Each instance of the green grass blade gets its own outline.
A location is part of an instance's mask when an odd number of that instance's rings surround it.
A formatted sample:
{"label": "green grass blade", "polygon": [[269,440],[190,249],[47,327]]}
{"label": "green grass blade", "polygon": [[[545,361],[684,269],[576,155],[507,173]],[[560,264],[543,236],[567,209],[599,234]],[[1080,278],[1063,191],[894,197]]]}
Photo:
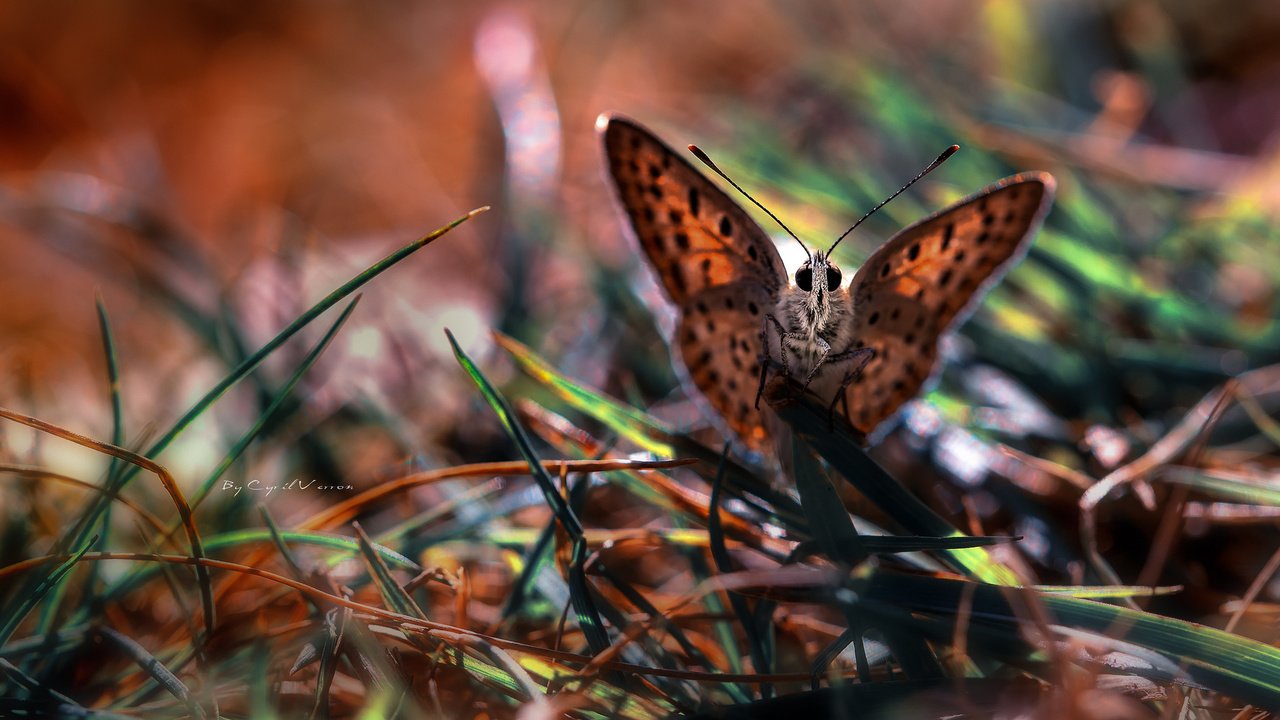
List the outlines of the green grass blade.
{"label": "green grass blade", "polygon": [[[1280,708],[1280,649],[1256,641],[1202,625],[1131,609],[1062,595],[1037,594],[1036,598],[1050,613],[1054,623],[1093,632],[1160,653],[1185,670],[1191,680],[1213,690],[1268,708]],[[866,599],[918,612],[940,613],[952,619],[957,615],[966,586],[973,593],[972,618],[976,621],[1016,624],[1021,622],[1004,595],[1008,590],[995,585],[970,583],[958,580],[879,572],[864,589]]]}
{"label": "green grass blade", "polygon": [[[199,400],[159,439],[143,455],[148,458],[156,457],[193,422],[227,391],[250,373],[285,342],[322,313],[394,265],[474,216],[488,210],[487,206],[471,211],[466,215],[388,255],[330,293],[311,307],[220,381]],[[111,485],[109,493],[92,502],[90,506],[60,539],[56,546],[58,552],[70,547],[82,546],[84,538],[99,521],[113,494],[119,492],[141,469],[134,467],[125,472]],[[0,615],[12,621],[14,614],[10,603]],[[22,599],[28,594],[32,586],[28,585],[15,596]],[[0,638],[8,638],[12,630],[7,633],[0,633]]]}
{"label": "green grass blade", "polygon": [[[872,502],[909,533],[937,537],[964,537],[961,533],[911,493],[867,455],[860,442],[844,423],[838,421],[835,431],[829,429],[827,411],[807,401],[771,403],[782,419],[789,424],[798,437],[802,439]],[[1017,578],[1010,570],[997,562],[981,547],[943,550],[955,564],[974,577],[999,584],[1017,585]]]}
{"label": "green grass blade", "polygon": [[139,643],[108,627],[101,627],[98,632],[100,637],[105,639],[128,656],[167,692],[183,702],[195,717],[200,718],[207,717],[206,713],[183,682],[170,670]]}
{"label": "green grass blade", "polygon": [[572,560],[569,574],[570,600],[574,607],[580,627],[593,653],[603,653],[609,646],[610,642],[583,571],[587,555],[587,548],[581,523],[556,488],[555,484],[533,449],[530,439],[507,402],[459,346],[451,332],[445,330],[458,363],[473,381],[528,463],[532,474],[554,515],[573,543]]}
{"label": "green grass blade", "polygon": [[376,586],[391,609],[399,614],[426,620],[426,615],[419,606],[392,575],[390,569],[359,523],[353,523],[361,554]]}
{"label": "green grass blade", "polygon": [[[727,549],[722,521],[720,517],[722,489],[730,446],[727,442],[722,453],[723,460],[713,481],[709,503],[708,528],[711,556],[719,574],[733,573],[735,569]],[[768,673],[771,666],[771,655],[756,618],[744,596],[731,590],[726,592],[732,609],[748,640],[749,650],[757,673]],[[771,685],[762,685],[761,690],[763,696],[768,697],[772,691]]]}
{"label": "green grass blade", "polygon": [[[721,459],[716,452],[682,434],[676,432],[646,413],[576,382],[560,373],[529,348],[504,335],[495,332],[495,339],[530,377],[549,389],[571,407],[593,418],[614,432],[659,457],[688,457],[705,461],[707,469],[717,467]],[[807,535],[808,529],[803,513],[794,499],[772,487],[770,483],[731,459],[725,477],[725,490],[800,535]]]}
{"label": "green grass blade", "polygon": [[226,454],[217,466],[198,488],[192,499],[193,508],[198,506],[207,496],[221,477],[249,447],[288,399],[296,386],[331,343],[352,313],[362,296],[356,296],[343,310],[323,336],[298,365],[285,383],[276,393],[250,429],[243,434]]}
{"label": "green grass blade", "polygon": [[866,559],[868,552],[854,526],[850,516],[836,490],[802,440],[797,436],[792,439],[792,454],[796,486],[815,542],[828,558],[850,567],[856,566]]}
{"label": "green grass blade", "polygon": [[494,336],[499,345],[504,348],[524,371],[541,384],[548,388],[570,406],[598,420],[614,432],[660,458],[674,455],[671,440],[672,430],[648,415],[612,398],[574,382],[560,373],[526,346],[503,334],[495,332]]}

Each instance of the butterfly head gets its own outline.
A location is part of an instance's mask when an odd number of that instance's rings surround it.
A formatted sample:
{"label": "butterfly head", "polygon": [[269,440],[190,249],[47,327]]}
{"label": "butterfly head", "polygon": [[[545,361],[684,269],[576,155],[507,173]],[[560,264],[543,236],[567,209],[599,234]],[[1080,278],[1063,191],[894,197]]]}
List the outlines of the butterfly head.
{"label": "butterfly head", "polygon": [[815,253],[795,272],[794,279],[797,287],[807,294],[806,303],[811,306],[818,306],[825,302],[829,294],[838,290],[842,281],[842,274],[838,266],[822,253]]}

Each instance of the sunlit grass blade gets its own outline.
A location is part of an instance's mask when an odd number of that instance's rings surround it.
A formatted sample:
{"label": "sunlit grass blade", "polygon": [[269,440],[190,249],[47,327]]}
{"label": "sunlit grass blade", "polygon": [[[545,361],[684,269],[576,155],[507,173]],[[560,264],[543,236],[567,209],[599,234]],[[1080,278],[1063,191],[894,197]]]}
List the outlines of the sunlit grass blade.
{"label": "sunlit grass blade", "polygon": [[1258,506],[1280,507],[1280,487],[1254,479],[1243,477],[1233,477],[1226,473],[1183,467],[1169,467],[1162,474],[1162,479],[1184,485],[1211,497]]}
{"label": "sunlit grass blade", "polygon": [[891,554],[985,547],[1016,542],[1021,538],[1006,536],[974,536],[958,535],[947,537],[907,536],[860,536],[860,543],[868,554]]}
{"label": "sunlit grass blade", "polygon": [[616,433],[657,456],[668,457],[673,455],[670,438],[673,433],[671,429],[651,417],[601,393],[589,389],[565,377],[526,346],[505,334],[494,332],[495,341],[505,349],[524,371],[541,384],[550,389],[566,403],[600,421]]}
{"label": "sunlit grass blade", "polygon": [[[550,389],[569,406],[593,418],[621,436],[659,457],[684,457],[702,460],[708,469],[718,467],[721,460],[716,452],[682,434],[676,432],[646,413],[585,386],[563,375],[529,348],[502,334],[495,332],[495,339],[531,377]],[[730,458],[726,475],[725,490],[769,516],[775,515],[790,529],[804,535],[807,531],[806,522],[798,504],[784,493],[779,492],[766,481]],[[766,501],[762,505],[757,498]]]}

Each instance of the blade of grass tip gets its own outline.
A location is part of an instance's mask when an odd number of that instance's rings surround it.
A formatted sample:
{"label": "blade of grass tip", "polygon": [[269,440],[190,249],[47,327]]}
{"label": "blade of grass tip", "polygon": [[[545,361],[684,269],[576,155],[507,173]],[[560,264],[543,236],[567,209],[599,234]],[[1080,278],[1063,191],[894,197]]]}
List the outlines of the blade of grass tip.
{"label": "blade of grass tip", "polygon": [[198,704],[184,683],[172,672],[139,643],[109,627],[98,628],[98,637],[102,640],[106,640],[130,657],[138,666],[167,691],[185,704],[193,716],[200,718],[207,717],[205,709]]}
{"label": "blade of grass tip", "polygon": [[[175,480],[165,468],[151,460],[119,447],[97,441],[35,418],[0,408],[0,417],[9,419],[108,455],[122,459],[157,476],[177,509],[191,548],[191,553],[197,560],[205,558],[201,539],[189,506]],[[197,562],[195,569],[205,615],[205,632],[211,636],[215,622],[212,589],[207,566]],[[0,627],[0,645],[8,641],[26,613],[9,613]],[[23,597],[18,602],[25,603],[27,598]]]}
{"label": "blade of grass tip", "polygon": [[[112,415],[112,432],[111,441],[113,445],[123,446],[125,437],[118,359],[112,330],[104,299],[99,292],[96,297],[96,308],[103,345]],[[126,465],[117,458],[112,458],[108,471],[108,477],[113,477]],[[104,526],[109,527],[110,505],[104,513]],[[100,541],[105,545],[108,535],[105,531]]]}
{"label": "blade of grass tip", "polygon": [[360,524],[353,521],[352,526],[358,540],[363,559],[382,595],[392,610],[400,614],[424,620],[428,619],[425,613],[396,580]]}
{"label": "blade of grass tip", "polygon": [[577,538],[583,535],[582,525],[558,490],[554,481],[546,471],[540,459],[532,449],[532,444],[516,416],[506,401],[459,346],[450,330],[446,329],[445,333],[458,362],[477,386],[489,406],[494,410],[503,426],[529,464],[531,473],[556,517],[570,537]]}
{"label": "blade of grass tip", "polygon": [[[251,341],[239,320],[231,295],[224,293],[219,295],[220,342],[216,349],[227,367],[236,367],[252,353]],[[335,480],[342,475],[334,450],[313,431],[304,431],[295,439],[297,456],[306,457],[314,476],[327,480]],[[250,384],[255,406],[260,414],[272,401],[276,393],[273,379],[255,371],[245,379]],[[279,430],[305,407],[303,399],[290,397],[276,410],[261,433],[268,434]],[[228,511],[239,510],[244,502],[238,498],[229,505]],[[294,363],[294,356],[290,355],[286,361]],[[300,287],[298,293],[303,294]]]}
{"label": "blade of grass tip", "polygon": [[[111,325],[103,297],[100,293],[96,295],[96,308],[100,331],[102,337],[112,415],[112,444],[123,445],[125,436],[121,394],[118,358]],[[110,466],[112,470],[123,463],[120,460],[113,458]]]}
{"label": "blade of grass tip", "polygon": [[793,435],[792,453],[796,487],[814,539],[829,559],[853,568],[867,559],[868,552],[854,526],[852,520],[836,490],[827,478],[807,445],[797,436]]}
{"label": "blade of grass tip", "polygon": [[192,422],[227,390],[246,376],[286,341],[321,314],[391,267],[473,217],[488,210],[488,205],[474,210],[444,226],[388,255],[331,292],[300,315],[284,329],[238,366],[203,397],[163,436],[153,444],[146,454],[152,456],[163,450]]}
{"label": "blade of grass tip", "polygon": [[529,465],[531,473],[553,513],[573,543],[572,561],[568,580],[570,596],[580,627],[593,653],[598,654],[608,649],[610,642],[589,587],[583,569],[588,552],[582,525],[561,494],[532,447],[531,442],[511,407],[460,347],[452,333],[446,329],[446,335],[457,360],[489,404]]}
{"label": "blade of grass tip", "polygon": [[[719,574],[727,574],[733,572],[733,565],[727,550],[720,513],[720,505],[726,464],[730,451],[731,444],[726,442],[721,456],[722,460],[712,485],[708,511],[708,533],[710,552]],[[765,674],[770,672],[769,656],[753,615],[745,597],[733,591],[726,591],[727,595],[735,615],[742,626],[747,637],[755,672]],[[772,697],[772,684],[765,683],[760,686],[761,695],[765,698]]]}
{"label": "blade of grass tip", "polygon": [[320,657],[321,662],[317,677],[314,704],[309,718],[328,717],[329,695],[338,665],[338,654],[341,650],[346,626],[353,612],[350,608],[334,608],[325,614],[325,641]]}
{"label": "blade of grass tip", "polygon": [[525,373],[549,389],[571,406],[593,417],[618,434],[658,457],[670,457],[673,451],[670,442],[673,433],[669,427],[645,413],[606,395],[575,383],[560,373],[528,347],[504,333],[493,331],[493,336],[496,342],[509,353]]}
{"label": "blade of grass tip", "polygon": [[[488,205],[471,211],[465,215],[388,255],[331,292],[300,315],[283,330],[235,368],[200,399],[160,438],[143,454],[149,458],[157,456],[229,389],[246,377],[272,353],[318,316],[391,267],[473,217],[488,210]],[[100,502],[87,516],[82,518],[60,541],[60,548],[74,545],[68,539],[83,537],[86,528],[92,526],[100,516],[102,504]],[[138,473],[136,469],[122,475],[111,491],[116,493]]]}

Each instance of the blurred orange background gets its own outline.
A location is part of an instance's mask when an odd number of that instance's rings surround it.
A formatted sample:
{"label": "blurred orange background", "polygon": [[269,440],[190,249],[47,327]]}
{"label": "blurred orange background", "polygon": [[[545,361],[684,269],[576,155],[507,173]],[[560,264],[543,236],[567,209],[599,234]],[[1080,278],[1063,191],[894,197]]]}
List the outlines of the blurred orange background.
{"label": "blurred orange background", "polygon": [[[849,125],[818,85],[865,68],[891,68],[943,107],[978,114],[1011,86],[1077,125],[1125,136],[1140,131],[1163,142],[1219,153],[1226,180],[1251,178],[1233,156],[1272,157],[1280,112],[1280,10],[1266,1],[1239,4],[1230,16],[1190,2],[1046,3],[788,3],[753,0],[739,3],[444,2],[379,4],[288,2],[229,5],[218,3],[72,2],[8,3],[0,11],[0,154],[6,222],[0,225],[0,377],[4,402],[102,429],[108,414],[93,297],[101,291],[116,326],[131,411],[142,419],[172,412],[171,392],[200,384],[202,348],[148,279],[157,277],[192,305],[212,314],[224,303],[260,343],[325,291],[391,249],[481,204],[495,207],[370,287],[355,321],[383,329],[350,332],[338,384],[374,374],[374,392],[449,404],[458,374],[433,372],[445,359],[441,328],[448,323],[481,352],[513,278],[497,259],[513,236],[538,245],[526,270],[533,281],[517,300],[534,334],[571,344],[603,309],[589,283],[590,261],[625,267],[636,262],[604,185],[593,122],[601,110],[625,111],[667,133],[672,142],[731,148],[746,117],[796,152],[851,165],[880,156],[882,140]],[[1004,144],[1026,164],[1050,164],[1052,141],[1033,151]],[[389,346],[404,351],[388,366]]]}

